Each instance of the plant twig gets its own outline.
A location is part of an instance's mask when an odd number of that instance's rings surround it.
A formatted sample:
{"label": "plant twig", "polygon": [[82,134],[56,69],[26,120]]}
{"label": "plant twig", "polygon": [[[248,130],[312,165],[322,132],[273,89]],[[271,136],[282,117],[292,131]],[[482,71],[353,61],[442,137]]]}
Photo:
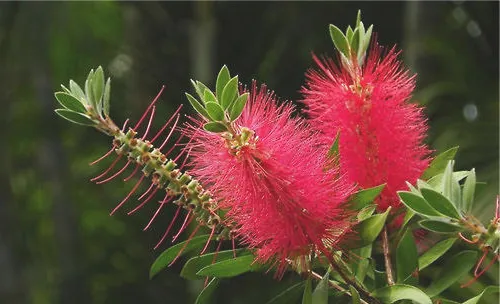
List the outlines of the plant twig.
{"label": "plant twig", "polygon": [[387,282],[389,286],[394,285],[394,282],[392,270],[390,256],[388,239],[387,228],[385,225],[384,228],[382,232],[382,243],[386,272]]}

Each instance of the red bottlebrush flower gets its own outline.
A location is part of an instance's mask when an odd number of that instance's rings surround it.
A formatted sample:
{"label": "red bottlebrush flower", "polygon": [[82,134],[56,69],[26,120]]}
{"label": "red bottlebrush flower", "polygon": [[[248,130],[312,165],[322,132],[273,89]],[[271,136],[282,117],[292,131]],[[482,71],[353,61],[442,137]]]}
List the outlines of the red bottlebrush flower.
{"label": "red bottlebrush flower", "polygon": [[186,134],[191,140],[186,149],[190,151],[191,163],[190,173],[201,181],[213,194],[215,198],[220,200],[220,208],[227,209],[226,220],[236,224],[235,235],[246,245],[256,250],[257,258],[260,262],[276,262],[278,266],[277,276],[283,273],[289,259],[303,267],[308,268],[306,256],[315,250],[325,252],[336,246],[340,236],[348,229],[349,223],[340,205],[353,191],[344,180],[339,178],[336,169],[324,170],[327,161],[325,149],[319,147],[315,134],[303,119],[292,117],[294,107],[289,104],[277,105],[274,95],[263,86],[258,90],[254,81],[250,93],[249,100],[242,114],[232,125],[233,131],[219,134],[206,131],[200,127],[202,123],[186,128]]}
{"label": "red bottlebrush flower", "polygon": [[305,104],[313,126],[322,133],[322,143],[330,146],[338,131],[340,131],[339,147],[341,171],[351,181],[363,188],[371,187],[386,183],[387,184],[377,202],[380,210],[384,210],[391,206],[397,208],[400,204],[396,191],[406,189],[405,180],[414,184],[429,164],[430,151],[423,142],[427,129],[426,121],[420,108],[409,102],[414,86],[414,80],[402,66],[398,58],[399,53],[393,47],[384,57],[380,48],[374,44],[365,65],[361,67],[354,66],[350,72],[343,68],[339,68],[331,59],[321,60],[314,57],[319,69],[307,72],[307,85],[302,91]]}

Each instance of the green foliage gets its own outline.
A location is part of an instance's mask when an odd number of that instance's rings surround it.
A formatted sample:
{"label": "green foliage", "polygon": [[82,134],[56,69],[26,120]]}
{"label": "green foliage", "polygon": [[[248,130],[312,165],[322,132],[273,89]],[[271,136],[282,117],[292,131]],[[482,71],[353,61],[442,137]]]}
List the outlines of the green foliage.
{"label": "green foliage", "polygon": [[415,285],[417,281],[412,275],[418,274],[418,258],[417,247],[414,239],[411,230],[407,229],[400,240],[397,247],[396,252],[396,260],[397,282],[403,284],[408,281]]}
{"label": "green foliage", "polygon": [[371,294],[375,297],[379,299],[384,303],[393,303],[402,300],[411,300],[417,303],[422,304],[432,304],[431,299],[424,292],[417,288],[409,285],[397,284],[398,285],[388,286],[376,290]]}
{"label": "green foliage", "polygon": [[329,280],[330,274],[328,270],[325,275],[323,277],[319,282],[314,291],[312,294],[312,299],[311,303],[314,304],[327,304],[328,302],[328,298]]}
{"label": "green foliage", "polygon": [[422,175],[423,180],[424,179],[428,179],[441,173],[444,171],[449,161],[454,159],[459,147],[457,146],[443,152],[435,157],[430,164],[428,168],[429,169],[426,169]]}
{"label": "green foliage", "polygon": [[422,270],[431,264],[438,259],[448,251],[452,246],[456,240],[456,238],[450,238],[442,241],[432,247],[418,258],[418,266],[419,270]]}
{"label": "green foliage", "polygon": [[293,303],[299,298],[301,293],[304,288],[304,281],[302,281],[291,286],[282,292],[277,295],[269,301],[268,300],[267,304],[284,304]]}
{"label": "green foliage", "polygon": [[254,255],[244,255],[242,256],[217,262],[204,267],[196,273],[197,275],[202,276],[216,277],[221,278],[232,277],[248,272],[252,270],[252,265],[255,259]]}
{"label": "green foliage", "polygon": [[212,295],[217,288],[220,280],[217,278],[212,278],[210,281],[200,293],[196,299],[195,304],[205,304],[210,303],[210,300]]}
{"label": "green foliage", "polygon": [[200,256],[196,256],[188,260],[184,265],[181,271],[180,275],[184,278],[193,280],[202,278],[203,276],[196,274],[203,268],[214,263],[234,258],[235,253],[238,256],[251,254],[244,249],[239,249],[234,251],[233,250],[229,250],[205,254]]}

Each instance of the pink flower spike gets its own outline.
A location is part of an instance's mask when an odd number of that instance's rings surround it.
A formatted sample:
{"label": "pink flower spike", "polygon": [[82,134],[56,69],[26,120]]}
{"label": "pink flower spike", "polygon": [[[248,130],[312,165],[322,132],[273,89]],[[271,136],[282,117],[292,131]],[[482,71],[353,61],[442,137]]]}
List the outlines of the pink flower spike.
{"label": "pink flower spike", "polygon": [[397,207],[401,204],[396,192],[406,189],[406,182],[415,183],[429,165],[431,152],[424,143],[427,130],[426,119],[421,108],[409,102],[416,81],[402,65],[394,48],[383,54],[382,49],[374,43],[365,64],[349,72],[335,64],[333,60],[314,58],[318,68],[307,71],[307,84],[302,90],[306,111],[314,128],[320,132],[321,143],[326,146],[330,146],[339,131],[339,149],[341,172],[347,179],[363,188],[373,187],[386,183],[385,188],[376,202],[380,210],[386,210],[389,206]]}
{"label": "pink flower spike", "polygon": [[288,263],[287,259],[293,260],[311,254],[313,246],[324,247],[326,252],[334,249],[324,244],[338,244],[337,236],[351,225],[343,209],[342,203],[352,192],[352,187],[340,178],[336,169],[324,170],[328,162],[326,155],[327,149],[320,146],[315,133],[305,121],[293,115],[295,108],[288,103],[278,105],[275,97],[264,85],[259,89],[254,81],[246,105],[240,117],[231,124],[232,131],[220,134],[207,131],[202,128],[203,118],[195,119],[182,130],[189,139],[189,143],[184,147],[185,153],[189,153],[190,161],[187,166],[190,174],[201,182],[217,199],[219,208],[227,211],[224,221],[235,225],[230,237],[234,249],[236,236],[241,244],[256,250],[257,262],[276,262],[279,267],[278,276],[282,275]]}

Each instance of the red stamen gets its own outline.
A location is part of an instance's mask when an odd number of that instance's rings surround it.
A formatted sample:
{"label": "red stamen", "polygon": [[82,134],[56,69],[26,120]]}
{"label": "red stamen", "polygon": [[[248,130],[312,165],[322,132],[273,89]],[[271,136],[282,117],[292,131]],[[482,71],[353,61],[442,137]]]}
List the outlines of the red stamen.
{"label": "red stamen", "polygon": [[145,176],[143,174],[141,177],[124,199],[114,208],[110,214],[111,215],[112,215],[127,201],[132,194],[136,191],[140,184],[143,180]]}
{"label": "red stamen", "polygon": [[141,195],[138,199],[138,200],[142,200],[149,192],[153,188],[155,184],[153,183],[151,183],[150,187],[142,194]]}
{"label": "red stamen", "polygon": [[168,198],[169,194],[167,193],[165,197],[162,201],[159,202],[160,206],[157,209],[157,210],[153,216],[143,230],[144,231],[146,231],[150,226],[163,207],[165,205],[170,202],[173,198],[173,197]]}
{"label": "red stamen", "polygon": [[140,119],[134,127],[133,130],[136,131],[136,130],[142,122],[147,115],[158,99],[162,93],[165,87],[164,85],[163,85],[160,91],[150,104],[143,114]]}
{"label": "red stamen", "polygon": [[177,140],[174,145],[171,145],[173,146],[169,149],[170,150],[163,155],[168,156],[175,148],[176,146],[177,148],[178,144],[184,136],[185,135],[181,135]]}
{"label": "red stamen", "polygon": [[173,226],[174,223],[178,216],[181,209],[181,206],[178,206],[178,207],[175,214],[168,227],[164,234],[158,243],[155,245],[154,250],[156,250],[165,239],[168,234]]}
{"label": "red stamen", "polygon": [[191,209],[187,214],[183,223],[177,234],[173,237],[172,242],[173,243],[180,235],[188,225],[194,217],[191,217]]}
{"label": "red stamen", "polygon": [[141,139],[144,140],[146,137],[150,129],[151,125],[155,112],[156,107],[154,106],[152,109],[149,121],[148,120],[148,124],[145,132]]}
{"label": "red stamen", "polygon": [[186,164],[189,157],[189,155],[192,149],[189,149],[187,153],[185,155],[184,160],[180,167],[179,166],[179,170],[182,170]]}
{"label": "red stamen", "polygon": [[124,155],[120,154],[111,164],[103,173],[98,176],[95,177],[90,180],[93,182],[103,177],[114,168],[114,167],[117,163],[122,157]]}
{"label": "red stamen", "polygon": [[91,166],[92,166],[97,163],[101,161],[111,154],[112,154],[112,153],[115,149],[117,147],[113,146],[109,151],[99,158],[88,164]]}
{"label": "red stamen", "polygon": [[477,275],[480,266],[481,266],[488,253],[488,250],[483,250],[483,254],[479,261],[478,262],[476,266],[474,271],[474,275],[475,277],[479,277],[478,273]]}
{"label": "red stamen", "polygon": [[156,193],[160,188],[156,187],[151,193],[144,201],[135,208],[127,213],[127,215],[130,215],[134,213],[142,207],[149,201],[151,200],[151,199]]}
{"label": "red stamen", "polygon": [[181,104],[177,109],[172,115],[170,118],[162,127],[151,140],[150,142],[152,143],[157,139],[170,123],[175,116],[176,115],[178,114],[183,105]]}
{"label": "red stamen", "polygon": [[214,225],[212,228],[210,235],[204,247],[200,253],[200,255],[204,254],[207,249],[209,244],[212,239],[216,226]]}
{"label": "red stamen", "polygon": [[193,237],[197,232],[201,226],[201,224],[199,224],[193,231],[189,236],[187,240],[184,244],[180,251],[178,252],[176,256],[168,266],[170,267],[170,266],[174,264],[181,255],[182,253],[185,249]]}
{"label": "red stamen", "polygon": [[136,164],[136,166],[131,174],[125,178],[124,179],[123,181],[127,182],[129,180],[136,174],[140,166],[139,164]]}
{"label": "red stamen", "polygon": [[158,149],[160,150],[164,149],[163,148],[170,138],[170,137],[175,129],[181,115],[177,114],[173,125],[170,130],[170,131],[167,136],[162,143]]}
{"label": "red stamen", "polygon": [[129,121],[129,119],[127,118],[124,123],[121,130],[124,131]]}
{"label": "red stamen", "polygon": [[470,244],[474,244],[478,242],[478,239],[474,240],[470,240],[463,236],[461,232],[458,233],[458,234],[461,239],[466,242]]}
{"label": "red stamen", "polygon": [[110,177],[104,180],[96,182],[96,184],[100,184],[105,183],[111,180],[119,175],[127,168],[131,161],[132,160],[128,160],[124,167]]}

